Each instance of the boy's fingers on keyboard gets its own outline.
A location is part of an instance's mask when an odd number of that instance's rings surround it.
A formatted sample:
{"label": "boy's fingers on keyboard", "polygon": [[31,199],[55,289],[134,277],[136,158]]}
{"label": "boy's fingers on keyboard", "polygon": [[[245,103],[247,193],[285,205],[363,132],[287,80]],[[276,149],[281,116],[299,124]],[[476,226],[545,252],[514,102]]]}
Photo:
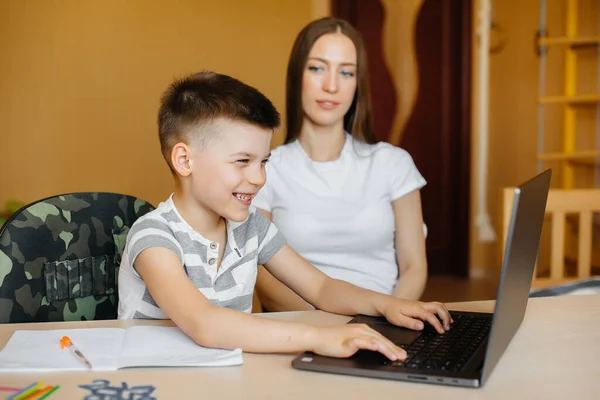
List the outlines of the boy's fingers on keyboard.
{"label": "boy's fingers on keyboard", "polygon": [[442,319],[443,325],[445,329],[449,329],[449,326],[452,321],[450,314],[444,304],[437,302],[432,302],[430,303],[423,303],[422,307],[428,311],[432,312],[436,314]]}
{"label": "boy's fingers on keyboard", "polygon": [[398,326],[403,326],[410,329],[417,330],[422,330],[424,327],[423,322],[417,319],[408,316],[404,314],[397,313],[392,316],[390,321],[390,316],[387,316],[388,320],[394,324]]}
{"label": "boy's fingers on keyboard", "polygon": [[406,352],[402,349],[396,345],[386,337],[379,332],[367,325],[357,324],[360,328],[360,336],[366,336],[371,337],[376,340],[376,342],[386,346],[389,350],[395,354],[397,358],[402,359],[406,358]]}
{"label": "boy's fingers on keyboard", "polygon": [[392,361],[405,358],[405,351],[395,351],[392,343],[386,340],[381,340],[385,338],[379,338],[375,336],[360,336],[352,339],[354,345],[358,348],[376,351],[382,354]]}
{"label": "boy's fingers on keyboard", "polygon": [[407,358],[406,357],[406,351],[395,344],[386,337],[384,336],[380,333],[376,331],[374,331],[378,340],[390,349],[396,356],[396,358],[403,359]]}
{"label": "boy's fingers on keyboard", "polygon": [[363,336],[356,336],[348,340],[348,344],[350,345],[351,354],[354,354],[357,350],[362,349],[374,351],[378,351],[378,346],[376,341],[373,337]]}
{"label": "boy's fingers on keyboard", "polygon": [[423,311],[420,311],[418,317],[423,320],[428,322],[435,328],[437,332],[441,334],[445,333],[445,330],[440,321],[436,316],[436,315],[429,311],[423,308],[420,309]]}

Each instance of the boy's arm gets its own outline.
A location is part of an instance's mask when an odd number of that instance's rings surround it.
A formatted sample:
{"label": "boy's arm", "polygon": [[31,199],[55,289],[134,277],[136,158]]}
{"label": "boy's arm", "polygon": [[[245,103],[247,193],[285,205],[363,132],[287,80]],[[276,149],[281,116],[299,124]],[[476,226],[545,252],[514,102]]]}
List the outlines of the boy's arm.
{"label": "boy's arm", "polygon": [[352,324],[339,327],[320,328],[302,324],[268,319],[238,311],[212,305],[192,283],[185,273],[176,254],[167,248],[153,247],[141,252],[137,257],[134,264],[156,303],[170,319],[199,345],[218,348],[240,348],[248,352],[276,352],[293,353],[307,350],[326,355],[338,357],[348,357],[361,348],[381,352],[390,359],[405,358],[406,353],[375,331],[362,324]]}
{"label": "boy's arm", "polygon": [[[289,288],[278,280],[268,271],[261,265],[259,265],[256,286],[256,290],[263,306],[269,311],[300,311],[311,310],[314,308]],[[266,216],[269,221],[272,221],[271,213],[261,209],[256,209]]]}
{"label": "boy's arm", "polygon": [[399,270],[399,281],[394,291],[394,296],[400,298],[416,300],[420,298],[424,291],[427,279],[427,265],[420,193],[418,189],[397,199],[392,202],[395,218],[396,237],[395,242],[396,252]]}
{"label": "boy's arm", "polygon": [[289,288],[278,280],[268,271],[262,265],[258,265],[258,272],[256,284],[256,290],[262,304],[267,310],[272,312],[291,311],[300,311],[313,310],[314,308]]}
{"label": "boy's arm", "polygon": [[310,264],[297,254],[287,243],[283,248],[266,263],[265,267],[278,279],[311,304],[320,309],[330,312],[349,315],[361,314],[368,315],[383,315],[391,322],[397,325],[419,330],[423,328],[423,321],[427,321],[440,333],[444,333],[444,329],[449,329],[451,318],[447,309],[443,304],[436,302],[426,303],[400,299],[391,296],[360,288],[344,281],[330,278]]}

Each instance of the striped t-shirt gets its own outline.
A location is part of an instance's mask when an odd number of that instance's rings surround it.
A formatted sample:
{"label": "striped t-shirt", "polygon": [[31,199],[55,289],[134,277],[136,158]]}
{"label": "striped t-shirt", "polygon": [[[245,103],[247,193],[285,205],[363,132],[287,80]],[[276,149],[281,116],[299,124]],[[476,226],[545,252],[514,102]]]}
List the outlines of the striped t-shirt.
{"label": "striped t-shirt", "polygon": [[167,201],[160,203],[156,209],[138,219],[132,226],[128,235],[119,271],[118,284],[119,300],[118,319],[164,319],[168,318],[156,304],[142,279],[133,266],[136,258],[143,250],[153,247],[163,247],[172,250],[178,257],[188,277],[198,289],[213,305],[225,307],[245,312],[251,312],[253,295],[257,274],[257,265],[265,263],[281,249],[285,242],[283,237],[274,224],[251,205],[248,217],[244,222],[227,221],[227,241],[220,267],[217,272],[219,249],[219,243],[208,241],[186,223],[175,207],[171,196]]}

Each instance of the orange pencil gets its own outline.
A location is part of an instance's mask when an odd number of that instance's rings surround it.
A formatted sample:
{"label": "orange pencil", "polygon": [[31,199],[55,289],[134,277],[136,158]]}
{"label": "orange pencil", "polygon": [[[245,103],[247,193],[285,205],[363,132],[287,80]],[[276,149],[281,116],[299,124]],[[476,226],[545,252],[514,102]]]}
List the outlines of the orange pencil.
{"label": "orange pencil", "polygon": [[89,369],[92,369],[92,366],[88,359],[84,356],[82,352],[72,343],[71,339],[67,336],[63,336],[60,340],[61,350],[65,348],[66,347],[75,355],[88,366]]}

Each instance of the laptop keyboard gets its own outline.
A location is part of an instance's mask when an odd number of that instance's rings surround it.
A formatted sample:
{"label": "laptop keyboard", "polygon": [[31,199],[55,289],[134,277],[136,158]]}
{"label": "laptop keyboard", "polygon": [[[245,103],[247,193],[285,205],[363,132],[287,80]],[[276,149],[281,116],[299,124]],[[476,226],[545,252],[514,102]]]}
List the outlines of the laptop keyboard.
{"label": "laptop keyboard", "polygon": [[481,343],[488,335],[491,324],[491,317],[478,317],[466,315],[453,315],[454,323],[446,333],[440,334],[432,327],[428,325],[418,339],[409,345],[401,345],[407,352],[408,356],[407,360],[393,362],[388,360],[387,364],[401,368],[418,369],[431,369],[458,372],[463,368]]}

